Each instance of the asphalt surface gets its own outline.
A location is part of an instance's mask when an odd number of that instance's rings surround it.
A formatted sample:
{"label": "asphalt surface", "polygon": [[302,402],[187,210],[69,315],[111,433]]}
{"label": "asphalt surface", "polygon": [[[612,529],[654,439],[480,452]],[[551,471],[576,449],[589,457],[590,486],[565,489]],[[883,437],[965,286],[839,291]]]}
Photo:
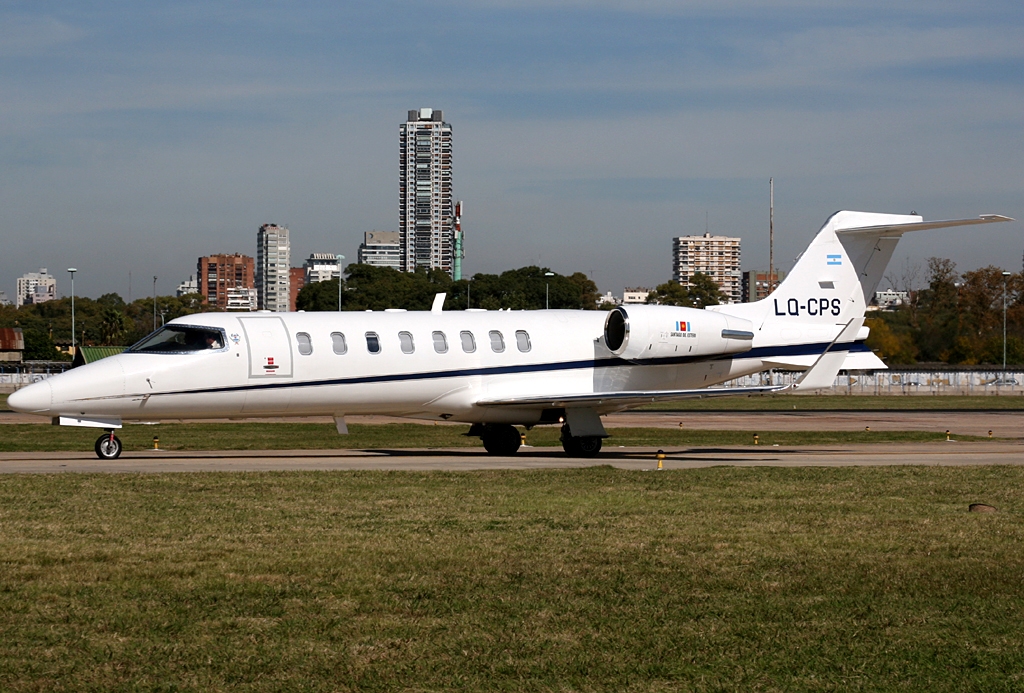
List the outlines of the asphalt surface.
{"label": "asphalt surface", "polygon": [[[794,411],[790,412],[622,412],[602,417],[606,428],[628,427],[683,428],[694,430],[797,431],[808,430],[852,431],[867,428],[882,431],[928,431],[941,432],[948,429],[959,435],[986,436],[991,429],[995,437],[1010,438],[1024,437],[1024,411],[879,411],[857,412]],[[49,418],[16,413],[11,411],[0,411],[0,424],[50,424]],[[431,426],[435,423],[383,416],[348,416],[348,424],[419,423]],[[334,424],[331,417],[307,417],[291,418],[275,417],[271,418],[245,419],[249,422],[285,423],[293,422]],[[230,423],[229,419],[186,420],[197,423]],[[468,426],[461,423],[440,425]]]}
{"label": "asphalt surface", "polygon": [[[226,451],[192,452],[159,451],[127,452],[115,461],[100,461],[91,451],[43,453],[0,453],[0,473],[165,473],[169,472],[341,470],[467,471],[471,470],[580,468],[601,465],[633,470],[657,470],[656,450],[648,448],[618,448],[609,446],[595,459],[568,458],[557,448],[523,448],[513,457],[492,457],[478,449],[433,449],[314,451]],[[699,448],[681,447],[665,449],[664,469],[689,469],[716,466],[772,466],[777,467],[923,465],[957,466],[970,465],[1024,465],[1024,442],[953,442],[783,447],[735,447]]]}
{"label": "asphalt surface", "polygon": [[[1024,464],[1024,412],[1011,411],[979,412],[625,412],[604,417],[605,427],[643,427],[762,431],[845,430],[951,431],[956,435],[986,436],[990,430],[996,438],[1021,439],[1012,441],[916,443],[774,447],[666,448],[665,469],[694,468],[721,465],[748,466],[838,466]],[[560,448],[523,448],[513,457],[490,457],[481,449],[432,449],[307,451],[128,451],[117,461],[98,460],[91,449],[77,452],[0,453],[0,473],[251,471],[292,470],[459,470],[573,468],[600,465],[639,470],[656,468],[655,448],[618,448],[609,440],[601,454],[593,460],[566,457]],[[0,411],[0,424],[23,423],[50,424],[48,419]],[[410,422],[404,418],[348,416],[349,423]],[[299,420],[333,423],[329,417],[307,417]],[[257,421],[284,422],[297,419],[271,418]]]}

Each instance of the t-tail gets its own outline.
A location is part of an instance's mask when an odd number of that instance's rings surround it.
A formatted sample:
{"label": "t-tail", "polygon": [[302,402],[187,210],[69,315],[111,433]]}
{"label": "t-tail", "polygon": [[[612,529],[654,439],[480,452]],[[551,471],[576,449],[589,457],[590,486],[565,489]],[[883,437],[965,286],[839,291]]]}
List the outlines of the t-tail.
{"label": "t-tail", "polygon": [[[925,222],[921,216],[844,211],[838,211],[828,219],[796,262],[790,273],[766,299],[752,303],[715,306],[709,309],[751,321],[755,331],[754,347],[833,342],[853,320],[861,322],[902,234],[912,231],[1011,221],[1009,217],[983,214],[979,218]],[[853,352],[844,369],[884,367],[870,351],[862,349],[858,362]],[[775,365],[807,367],[808,363],[782,355]],[[861,328],[854,341],[861,342],[868,336],[868,328]]]}

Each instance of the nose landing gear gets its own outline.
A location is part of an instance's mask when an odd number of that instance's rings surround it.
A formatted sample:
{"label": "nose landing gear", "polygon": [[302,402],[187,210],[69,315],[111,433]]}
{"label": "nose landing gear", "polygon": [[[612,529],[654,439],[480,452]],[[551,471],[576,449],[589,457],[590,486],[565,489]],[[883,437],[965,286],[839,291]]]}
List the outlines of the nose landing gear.
{"label": "nose landing gear", "polygon": [[107,431],[96,440],[95,447],[95,452],[100,459],[107,460],[117,459],[120,455],[122,451],[122,444],[119,438],[114,435],[113,429]]}

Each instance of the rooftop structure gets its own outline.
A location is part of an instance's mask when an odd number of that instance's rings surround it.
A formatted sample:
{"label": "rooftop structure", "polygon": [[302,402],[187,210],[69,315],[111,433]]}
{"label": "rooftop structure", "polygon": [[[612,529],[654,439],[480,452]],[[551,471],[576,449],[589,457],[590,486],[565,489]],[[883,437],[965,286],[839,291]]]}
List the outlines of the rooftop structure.
{"label": "rooftop structure", "polygon": [[180,297],[191,294],[199,293],[198,282],[191,274],[189,279],[180,283],[176,290],[176,296],[180,298]]}
{"label": "rooftop structure", "polygon": [[336,254],[330,253],[311,253],[303,265],[304,272],[303,277],[304,284],[309,284],[327,281],[340,277],[341,273],[341,262]]}

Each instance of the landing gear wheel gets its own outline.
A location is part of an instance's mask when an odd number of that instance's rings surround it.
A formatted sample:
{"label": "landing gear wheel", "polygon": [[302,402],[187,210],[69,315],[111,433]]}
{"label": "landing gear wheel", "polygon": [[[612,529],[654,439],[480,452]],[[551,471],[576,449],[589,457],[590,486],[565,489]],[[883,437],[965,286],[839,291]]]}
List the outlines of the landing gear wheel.
{"label": "landing gear wheel", "polygon": [[505,424],[503,425],[490,425],[485,427],[481,435],[482,442],[487,452],[494,456],[511,456],[517,452],[521,444],[521,437],[519,431],[512,425]]}
{"label": "landing gear wheel", "polygon": [[564,451],[571,457],[586,458],[593,458],[597,456],[602,447],[602,438],[589,436],[585,437],[579,437],[571,436],[567,428],[563,427],[561,435],[561,440]]}
{"label": "landing gear wheel", "polygon": [[120,455],[122,451],[122,442],[111,432],[106,432],[97,439],[95,446],[95,452],[100,459],[109,460],[117,459]]}

